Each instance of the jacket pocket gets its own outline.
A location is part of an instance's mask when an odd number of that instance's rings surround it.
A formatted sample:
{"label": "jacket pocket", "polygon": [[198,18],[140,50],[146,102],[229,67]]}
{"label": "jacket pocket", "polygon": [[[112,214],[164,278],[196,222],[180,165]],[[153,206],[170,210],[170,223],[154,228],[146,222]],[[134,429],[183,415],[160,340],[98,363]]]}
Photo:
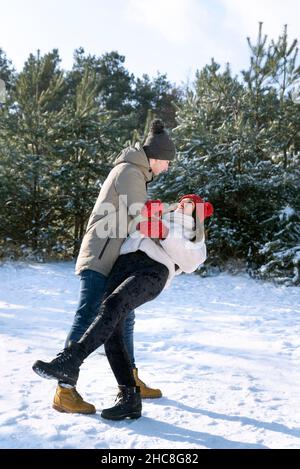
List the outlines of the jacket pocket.
{"label": "jacket pocket", "polygon": [[98,257],[99,261],[101,259],[103,255],[105,250],[107,247],[110,240],[110,238],[107,238],[107,239]]}

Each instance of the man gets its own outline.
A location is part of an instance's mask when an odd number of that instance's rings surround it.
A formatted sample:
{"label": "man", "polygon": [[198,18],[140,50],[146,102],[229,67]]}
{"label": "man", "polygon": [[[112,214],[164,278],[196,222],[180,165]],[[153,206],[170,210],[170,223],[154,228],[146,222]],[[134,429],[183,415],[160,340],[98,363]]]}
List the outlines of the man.
{"label": "man", "polygon": [[[80,298],[73,324],[66,340],[66,346],[73,342],[77,342],[92,323],[99,310],[108,275],[119,255],[121,246],[128,234],[130,223],[137,214],[136,209],[137,205],[143,206],[147,200],[147,184],[157,175],[168,170],[169,162],[175,158],[175,146],[165,130],[163,124],[158,118],[152,122],[150,131],[143,146],[138,144],[133,148],[126,148],[115,161],[114,167],[109,174],[102,187],[88,223],[85,235],[83,239],[76,265],[76,274],[80,275],[81,284],[80,289]],[[61,412],[95,414],[96,410],[92,404],[85,402],[75,388],[60,382],[57,387],[53,403],[53,408]],[[141,387],[141,397],[161,397],[161,390],[148,388],[139,378],[135,366],[133,343],[134,310],[129,315],[125,323],[123,336],[135,377],[136,385]],[[120,234],[122,230],[119,224],[120,215],[124,198],[126,198],[126,209],[125,232]],[[105,232],[111,216],[115,217],[115,234]]]}

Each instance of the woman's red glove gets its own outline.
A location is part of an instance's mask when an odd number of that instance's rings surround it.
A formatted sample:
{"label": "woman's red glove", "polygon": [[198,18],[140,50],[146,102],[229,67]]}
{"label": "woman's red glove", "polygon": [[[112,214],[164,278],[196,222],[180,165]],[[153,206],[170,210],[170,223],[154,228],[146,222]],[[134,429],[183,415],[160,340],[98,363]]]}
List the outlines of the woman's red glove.
{"label": "woman's red glove", "polygon": [[163,224],[162,220],[153,218],[155,219],[150,220],[142,221],[137,225],[137,229],[141,232],[140,233],[146,237],[158,239],[165,239],[167,236],[169,231],[167,227]]}

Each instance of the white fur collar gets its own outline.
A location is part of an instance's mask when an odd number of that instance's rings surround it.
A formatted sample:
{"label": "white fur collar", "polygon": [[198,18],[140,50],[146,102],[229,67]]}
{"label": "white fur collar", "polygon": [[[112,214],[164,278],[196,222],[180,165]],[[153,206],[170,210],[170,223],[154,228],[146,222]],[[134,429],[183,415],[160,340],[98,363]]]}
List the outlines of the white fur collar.
{"label": "white fur collar", "polygon": [[188,238],[192,238],[194,235],[195,224],[194,219],[192,216],[184,214],[185,213],[173,211],[167,213],[163,215],[163,220],[164,220],[170,224],[179,225],[182,230],[183,228],[185,234]]}

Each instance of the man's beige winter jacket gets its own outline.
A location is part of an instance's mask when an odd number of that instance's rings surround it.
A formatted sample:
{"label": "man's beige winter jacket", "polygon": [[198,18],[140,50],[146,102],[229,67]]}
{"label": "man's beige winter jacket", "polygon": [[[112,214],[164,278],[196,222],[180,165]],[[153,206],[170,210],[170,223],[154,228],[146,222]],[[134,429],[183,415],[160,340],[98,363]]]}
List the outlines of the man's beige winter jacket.
{"label": "man's beige winter jacket", "polygon": [[[115,161],[115,165],[109,174],[102,187],[90,217],[84,237],[81,246],[75,269],[77,275],[85,269],[91,269],[104,275],[108,276],[115,262],[119,255],[121,246],[128,234],[128,225],[137,213],[137,203],[141,206],[147,201],[147,194],[146,183],[151,181],[153,176],[148,159],[141,145],[137,143],[134,148],[130,147],[125,149]],[[118,196],[127,196],[127,207],[125,207],[125,200]],[[119,219],[125,211],[125,222],[123,217],[123,224]]]}

